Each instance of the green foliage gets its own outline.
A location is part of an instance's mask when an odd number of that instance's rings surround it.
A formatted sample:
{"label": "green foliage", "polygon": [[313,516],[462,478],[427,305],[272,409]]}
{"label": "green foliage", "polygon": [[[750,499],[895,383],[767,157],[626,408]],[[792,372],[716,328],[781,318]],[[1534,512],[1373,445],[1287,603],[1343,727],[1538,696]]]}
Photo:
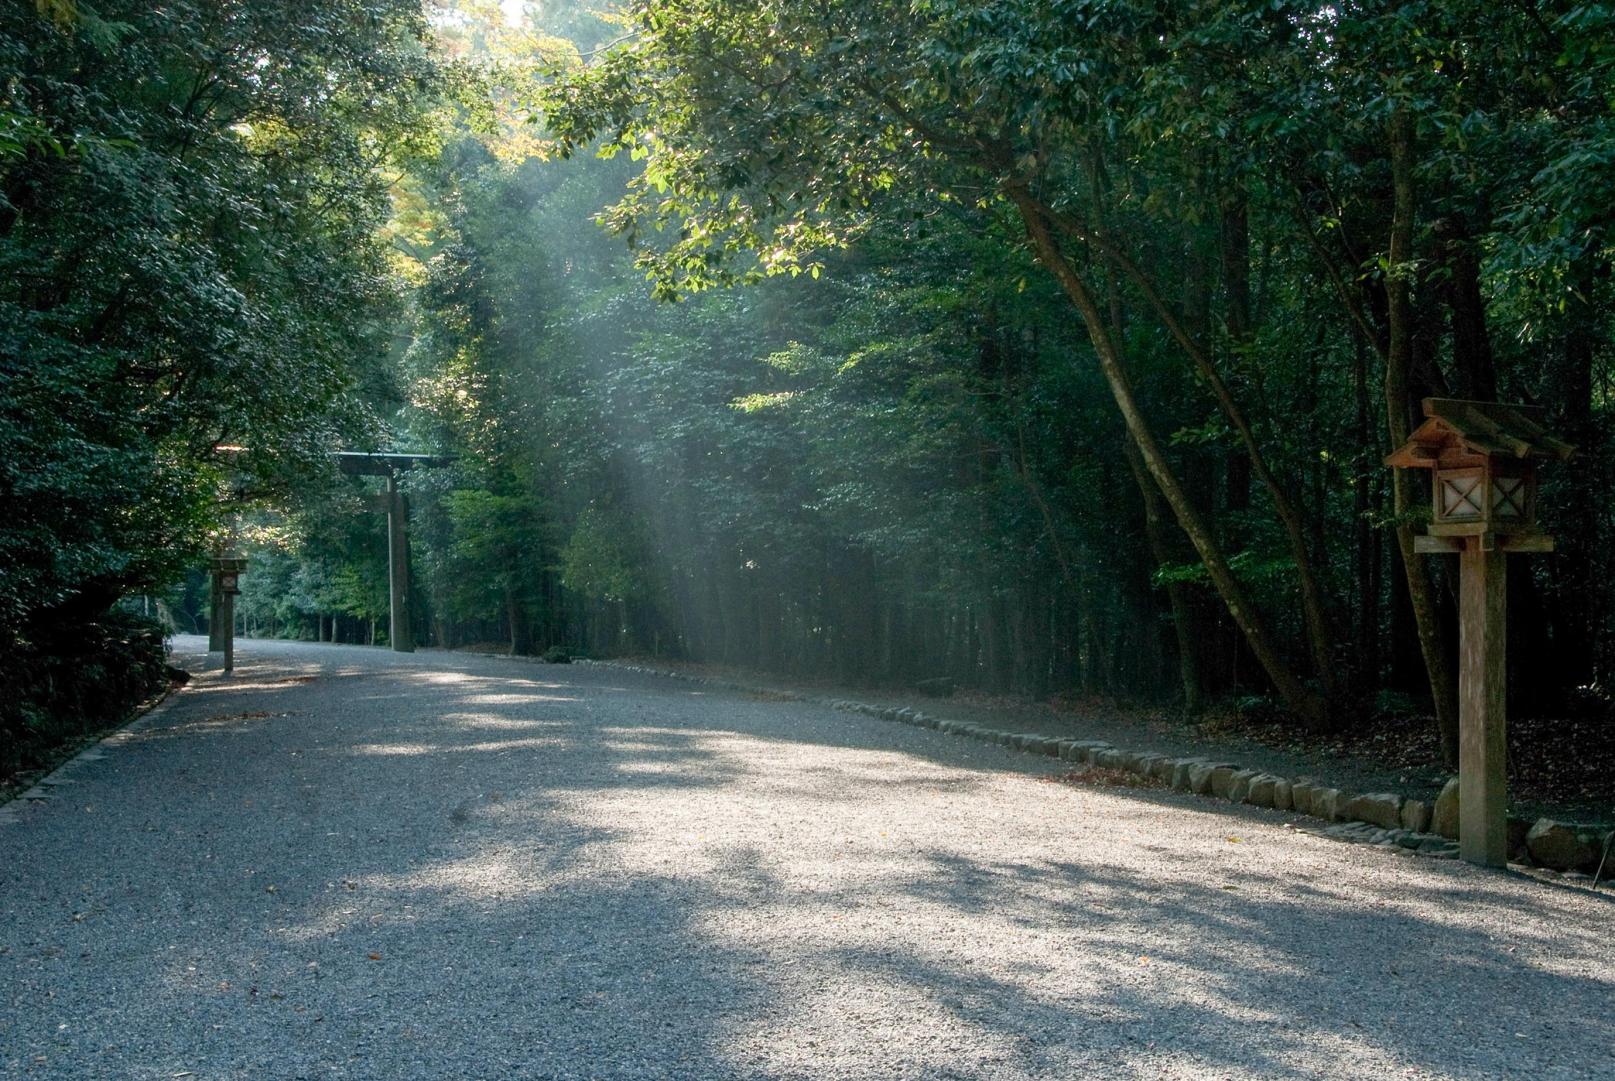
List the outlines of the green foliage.
{"label": "green foliage", "polygon": [[353,389],[384,355],[395,281],[378,231],[389,209],[385,165],[426,148],[421,118],[435,78],[418,5],[404,0],[354,0],[342,3],[189,5],[7,5],[0,24],[0,227],[0,563],[0,628],[95,615],[123,591],[159,585],[198,552],[223,500],[271,495],[321,472],[332,443],[375,429]]}
{"label": "green foliage", "polygon": [[626,600],[639,592],[635,568],[640,562],[628,537],[625,523],[606,512],[592,506],[585,509],[576,520],[571,537],[561,552],[561,582],[567,588],[587,598],[617,602]]}
{"label": "green foliage", "polygon": [[485,490],[456,489],[448,493],[444,504],[453,530],[447,574],[452,579],[450,612],[456,616],[497,618],[513,593],[525,593],[535,576],[531,563],[542,549],[541,535],[542,523],[532,499],[514,495],[501,495]]}
{"label": "green foliage", "polygon": [[[0,614],[15,624],[166,576],[215,523],[222,499],[296,489],[300,510],[263,521],[240,611],[263,632],[308,636],[338,615],[349,638],[388,612],[385,536],[358,480],[331,481],[318,464],[338,438],[448,453],[456,464],[409,475],[417,632],[444,645],[505,637],[517,653],[663,651],[846,678],[1150,695],[1267,695],[1232,617],[1210,594],[1218,559],[1267,621],[1283,665],[1352,676],[1351,703],[1424,688],[1381,644],[1401,637],[1401,573],[1385,531],[1423,513],[1391,507],[1382,468],[1387,420],[1429,393],[1542,401],[1584,454],[1547,477],[1542,506],[1562,552],[1532,564],[1522,641],[1547,643],[1526,670],[1548,701],[1615,668],[1611,479],[1610,11],[1606,5],[1321,5],[1292,0],[874,0],[637,0],[604,22],[570,4],[529,5],[538,23],[514,25],[491,3],[456,4],[435,14],[448,69],[427,57],[417,10],[399,0],[229,10],[216,22],[187,7],[63,6],[0,15],[0,51],[20,76],[0,90],[0,462],[6,508]],[[1391,116],[1413,123],[1413,257],[1392,260]],[[1384,401],[1389,284],[1410,292],[1415,372],[1408,402]],[[1056,258],[1026,245],[1033,225],[1052,229]],[[1164,474],[1180,478],[1184,501],[1162,509]],[[1133,442],[1115,409],[1131,392]],[[1107,343],[1122,379],[1100,375]]]}
{"label": "green foliage", "polygon": [[[1346,622],[1361,651],[1377,648],[1390,597],[1368,596],[1400,573],[1366,524],[1392,521],[1378,477],[1386,419],[1430,393],[1545,401],[1594,452],[1546,493],[1545,516],[1558,520],[1561,492],[1595,493],[1610,464],[1603,384],[1609,370],[1610,13],[1605,5],[1400,4],[1387,6],[1215,1],[1176,5],[1116,0],[802,4],[788,0],[646,0],[626,7],[636,32],[605,58],[561,73],[545,101],[562,152],[626,153],[644,167],[602,219],[627,239],[660,295],[671,297],[809,268],[892,258],[875,238],[905,222],[912,242],[943,213],[1009,249],[1020,242],[1000,221],[1009,209],[1056,232],[1068,273],[1110,308],[1082,313],[1093,339],[1116,338],[1148,427],[1178,434],[1168,453],[1197,506],[1295,654],[1310,642],[1314,672],[1332,673]],[[1076,505],[1049,498],[1049,476],[1020,468],[1069,580],[1084,580],[1072,535],[1100,533],[1130,471],[1084,457],[1090,448],[1058,442]],[[1382,401],[1388,281],[1412,289],[1420,364],[1409,402]],[[1414,123],[1415,257],[1393,266],[1388,123],[1395,113]],[[1580,555],[1545,568],[1544,590],[1568,601],[1592,581],[1612,524],[1602,511],[1574,525]],[[1554,661],[1589,672],[1588,635],[1598,636],[1610,665],[1607,589],[1595,612],[1579,601],[1540,638],[1566,644]],[[901,370],[907,346],[889,329],[904,324],[902,301],[892,293],[847,363]],[[1152,540],[1149,557],[1117,561],[1168,589],[1193,587],[1203,576],[1173,535]],[[737,415],[775,422],[813,407],[810,389],[766,384],[733,395]],[[881,487],[857,476],[823,487],[813,507],[829,513],[880,506]],[[917,516],[946,520],[945,496],[858,535],[860,541],[912,539]],[[1013,304],[953,281],[951,302],[1014,327]],[[1296,619],[1291,568],[1313,565],[1316,619],[1303,630]],[[849,460],[889,462],[874,414]],[[1212,370],[1245,417],[1209,412]],[[933,406],[970,386],[951,376],[922,384]],[[1007,262],[955,241],[955,251],[977,267]],[[897,407],[898,428],[914,436],[925,430]],[[807,354],[785,349],[782,376]],[[1020,423],[1037,390],[1007,414]],[[1180,596],[1173,621],[1197,618]],[[1018,429],[1014,446],[1044,448]],[[1380,678],[1371,652],[1365,679]]]}
{"label": "green foliage", "polygon": [[[1116,432],[1077,395],[1087,387],[1060,357],[1073,340],[1044,283],[1026,284],[1027,260],[999,235],[983,243],[953,219],[926,216],[872,229],[858,258],[827,260],[822,277],[777,275],[752,292],[706,294],[674,306],[647,303],[642,276],[586,218],[631,176],[620,160],[506,165],[461,145],[448,153],[434,182],[449,213],[428,271],[410,363],[419,437],[461,456],[460,471],[492,483],[477,508],[530,506],[538,519],[518,566],[539,638],[584,643],[594,650],[672,648],[709,656],[736,649],[756,611],[778,611],[784,638],[810,642],[833,633],[823,606],[826,588],[845,592],[835,603],[927,610],[992,601],[1031,580],[1064,577],[1056,552],[1082,548],[1089,566],[1105,565],[1103,526],[1067,517],[1066,459],[1074,425],[1093,428],[1088,442],[1113,454]],[[424,572],[434,611],[462,621],[488,620],[499,606],[498,515],[467,509],[464,483],[445,476],[418,491]],[[465,604],[466,582],[488,588],[480,605]]]}
{"label": "green foliage", "polygon": [[241,518],[248,566],[234,607],[247,628],[258,635],[298,638],[315,637],[320,631],[319,618],[345,616],[355,622],[348,630],[351,639],[357,626],[387,619],[390,608],[384,516],[364,512],[354,497],[361,482],[350,481],[322,500],[306,493],[304,506],[295,514],[264,512]]}

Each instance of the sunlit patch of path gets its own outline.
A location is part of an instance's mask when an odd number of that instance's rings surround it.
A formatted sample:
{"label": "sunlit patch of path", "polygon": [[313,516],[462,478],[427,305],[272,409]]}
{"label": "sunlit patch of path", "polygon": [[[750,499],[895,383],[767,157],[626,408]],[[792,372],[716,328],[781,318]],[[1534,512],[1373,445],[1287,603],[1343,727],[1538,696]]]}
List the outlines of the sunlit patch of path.
{"label": "sunlit patch of path", "polygon": [[1313,838],[1285,828],[1285,816],[1169,795],[1051,783],[1049,761],[799,703],[757,701],[595,668],[327,646],[245,642],[235,678],[208,672],[162,713],[74,771],[52,800],[18,808],[0,828],[0,1076],[69,1078],[528,1078],[1611,1077],[1615,1043],[1615,905],[1581,891]]}

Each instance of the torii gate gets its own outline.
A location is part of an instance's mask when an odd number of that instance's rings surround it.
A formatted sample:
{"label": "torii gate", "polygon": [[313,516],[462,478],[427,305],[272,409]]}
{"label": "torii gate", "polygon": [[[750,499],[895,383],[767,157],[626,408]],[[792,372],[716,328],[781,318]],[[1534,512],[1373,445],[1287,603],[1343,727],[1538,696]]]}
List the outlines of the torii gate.
{"label": "torii gate", "polygon": [[449,464],[451,458],[420,454],[338,451],[334,455],[343,474],[358,476],[381,476],[387,479],[387,493],[371,497],[372,508],[387,513],[388,528],[390,616],[389,635],[392,650],[400,652],[413,652],[415,648],[412,624],[409,615],[409,576],[407,522],[407,499],[399,489],[398,474],[418,466]]}

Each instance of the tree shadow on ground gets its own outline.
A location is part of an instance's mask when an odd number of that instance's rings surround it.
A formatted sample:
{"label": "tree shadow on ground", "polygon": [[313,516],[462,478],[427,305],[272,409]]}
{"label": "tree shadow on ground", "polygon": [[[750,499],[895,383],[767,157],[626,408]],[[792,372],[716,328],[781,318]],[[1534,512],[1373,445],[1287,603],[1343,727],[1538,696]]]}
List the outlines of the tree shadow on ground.
{"label": "tree shadow on ground", "polygon": [[[1054,764],[802,704],[764,703],[594,672],[535,680],[494,665],[439,679],[427,665],[374,673],[331,663],[312,682],[272,683],[265,674],[197,696],[145,734],[124,774],[164,778],[139,816],[100,836],[68,833],[37,850],[20,894],[75,889],[103,907],[72,933],[118,996],[119,1025],[146,1038],[109,1049],[54,1034],[61,1016],[110,1009],[88,982],[60,979],[59,927],[41,923],[27,954],[0,955],[24,994],[57,988],[52,1004],[0,1008],[0,1033],[89,1069],[59,1076],[358,1077],[1017,1077],[1294,1076],[1592,1077],[1607,1068],[1615,1034],[1607,910],[1584,899],[1464,868],[1294,838],[1243,844],[1233,833],[1270,827],[1277,817],[1165,794],[1025,783]],[[133,932],[150,896],[171,907],[155,947]],[[130,848],[127,829],[178,822],[167,844]],[[1120,820],[1138,821],[1137,835],[1113,836]]]}

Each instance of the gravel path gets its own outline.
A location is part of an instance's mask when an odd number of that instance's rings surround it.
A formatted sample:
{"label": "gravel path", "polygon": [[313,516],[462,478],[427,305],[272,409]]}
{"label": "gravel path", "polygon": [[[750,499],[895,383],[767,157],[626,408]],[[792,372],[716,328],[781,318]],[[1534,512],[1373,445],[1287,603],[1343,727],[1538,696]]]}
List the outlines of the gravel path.
{"label": "gravel path", "polygon": [[1168,793],[1093,788],[1048,780],[1058,762],[805,704],[723,693],[598,668],[550,666],[429,652],[406,657],[365,648],[243,642],[234,678],[206,672],[159,713],[67,769],[49,798],[0,807],[0,1076],[61,1079],[538,1078],[1105,1078],[1298,1077],[1615,1078],[1615,903],[1580,890],[1318,838],[1286,828],[1286,816]]}

